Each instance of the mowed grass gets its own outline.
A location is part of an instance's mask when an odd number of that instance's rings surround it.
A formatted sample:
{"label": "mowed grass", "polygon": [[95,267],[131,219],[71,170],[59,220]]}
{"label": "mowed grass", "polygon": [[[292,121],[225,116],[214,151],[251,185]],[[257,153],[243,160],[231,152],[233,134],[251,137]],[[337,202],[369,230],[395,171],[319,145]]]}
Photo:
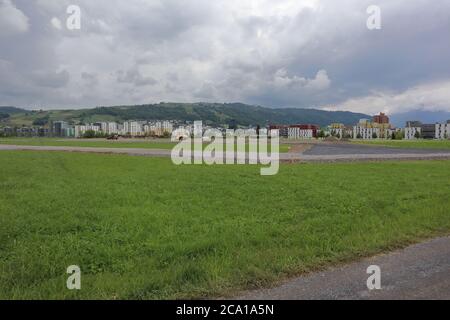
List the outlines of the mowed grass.
{"label": "mowed grass", "polygon": [[[277,176],[261,177],[257,166],[175,166],[167,159],[107,155],[0,151],[0,299],[149,299],[196,298],[235,295],[238,290],[268,286],[284,278],[403,246],[426,238],[450,233],[450,161],[428,161],[420,162],[282,165]],[[66,268],[71,265],[79,265],[82,271],[82,288],[79,292],[66,290]]]}
{"label": "mowed grass", "polygon": [[450,149],[450,140],[376,140],[364,141],[352,140],[353,143],[360,144],[378,146],[392,147],[396,148],[417,149],[441,149],[443,150]]}
{"label": "mowed grass", "polygon": [[[0,145],[38,146],[74,147],[110,148],[126,148],[149,149],[153,149],[170,150],[175,147],[178,143],[173,143],[167,140],[144,140],[140,141],[132,140],[125,140],[111,141],[106,139],[102,140],[98,139],[72,139],[50,138],[0,138]],[[280,153],[287,153],[291,147],[286,144],[280,144]],[[269,142],[268,147],[269,152],[271,147]],[[208,144],[206,142],[204,146],[205,148]],[[248,144],[246,147],[248,152]]]}

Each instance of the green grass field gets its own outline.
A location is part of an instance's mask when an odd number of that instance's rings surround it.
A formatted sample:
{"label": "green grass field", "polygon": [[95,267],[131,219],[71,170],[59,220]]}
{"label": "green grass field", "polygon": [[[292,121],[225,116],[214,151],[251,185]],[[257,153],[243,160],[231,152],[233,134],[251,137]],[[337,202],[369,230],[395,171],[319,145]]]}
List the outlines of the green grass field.
{"label": "green grass field", "polygon": [[[7,145],[36,146],[46,146],[69,147],[81,147],[104,148],[127,148],[150,149],[155,149],[170,150],[177,144],[166,140],[144,140],[140,141],[132,140],[122,140],[114,141],[95,139],[91,140],[87,139],[72,139],[50,138],[0,138],[0,144]],[[286,144],[280,144],[280,153],[286,153],[290,150],[290,146]],[[270,144],[269,146],[269,152],[270,150]],[[207,144],[204,145],[206,148]]]}
{"label": "green grass field", "polygon": [[380,146],[400,148],[417,149],[441,149],[443,150],[450,149],[450,140],[378,140],[364,141],[352,140],[353,143],[368,145]]}
{"label": "green grass field", "polygon": [[[153,299],[213,297],[234,294],[240,290],[270,285],[284,278],[403,246],[426,238],[450,233],[450,161],[426,161],[422,162],[282,165],[278,176],[261,177],[258,166],[175,166],[167,159],[108,155],[5,151],[0,154],[0,299]],[[75,292],[66,289],[66,268],[70,265],[80,265],[82,272],[82,290]]]}

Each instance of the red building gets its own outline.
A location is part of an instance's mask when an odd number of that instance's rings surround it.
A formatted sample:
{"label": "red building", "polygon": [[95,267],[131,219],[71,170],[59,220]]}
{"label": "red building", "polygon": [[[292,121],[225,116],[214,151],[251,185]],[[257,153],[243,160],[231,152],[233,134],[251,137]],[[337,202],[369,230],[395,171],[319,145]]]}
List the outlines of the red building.
{"label": "red building", "polygon": [[390,120],[388,116],[385,115],[387,114],[381,113],[379,114],[381,115],[377,115],[373,117],[373,122],[379,124],[389,124],[390,122]]}

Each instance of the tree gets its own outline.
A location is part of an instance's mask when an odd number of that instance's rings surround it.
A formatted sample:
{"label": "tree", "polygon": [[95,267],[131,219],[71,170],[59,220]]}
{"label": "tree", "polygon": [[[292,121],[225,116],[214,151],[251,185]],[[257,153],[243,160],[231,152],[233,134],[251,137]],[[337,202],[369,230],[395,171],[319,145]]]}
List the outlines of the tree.
{"label": "tree", "polygon": [[403,140],[404,136],[403,132],[401,131],[397,131],[395,134],[395,140]]}
{"label": "tree", "polygon": [[373,140],[374,139],[377,139],[378,137],[377,133],[375,131],[372,135]]}
{"label": "tree", "polygon": [[320,130],[318,134],[318,138],[324,138],[325,136],[325,132],[322,130]]}
{"label": "tree", "polygon": [[363,138],[361,134],[362,133],[358,133],[356,138],[358,139],[362,139]]}
{"label": "tree", "polygon": [[340,133],[337,133],[336,137],[337,139],[341,139],[341,137]]}
{"label": "tree", "polygon": [[421,137],[421,135],[419,131],[416,131],[414,136],[416,139],[420,139]]}
{"label": "tree", "polygon": [[84,133],[83,138],[89,139],[96,138],[96,132],[93,130],[88,130]]}
{"label": "tree", "polygon": [[396,140],[396,135],[395,130],[394,132],[392,132],[391,140],[392,138],[392,140]]}

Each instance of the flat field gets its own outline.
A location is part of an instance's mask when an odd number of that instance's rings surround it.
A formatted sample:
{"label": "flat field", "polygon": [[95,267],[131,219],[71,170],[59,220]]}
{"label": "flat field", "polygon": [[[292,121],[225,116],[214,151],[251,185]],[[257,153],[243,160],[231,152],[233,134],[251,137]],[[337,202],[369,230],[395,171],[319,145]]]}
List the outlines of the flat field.
{"label": "flat field", "polygon": [[[258,166],[174,166],[169,159],[109,155],[5,151],[0,154],[0,299],[153,299],[213,297],[235,295],[239,290],[268,286],[286,278],[400,247],[431,237],[450,234],[450,161],[394,162],[372,163],[282,165],[278,176],[260,177]],[[82,290],[74,292],[66,289],[66,268],[71,265],[79,265],[82,271]]]}

